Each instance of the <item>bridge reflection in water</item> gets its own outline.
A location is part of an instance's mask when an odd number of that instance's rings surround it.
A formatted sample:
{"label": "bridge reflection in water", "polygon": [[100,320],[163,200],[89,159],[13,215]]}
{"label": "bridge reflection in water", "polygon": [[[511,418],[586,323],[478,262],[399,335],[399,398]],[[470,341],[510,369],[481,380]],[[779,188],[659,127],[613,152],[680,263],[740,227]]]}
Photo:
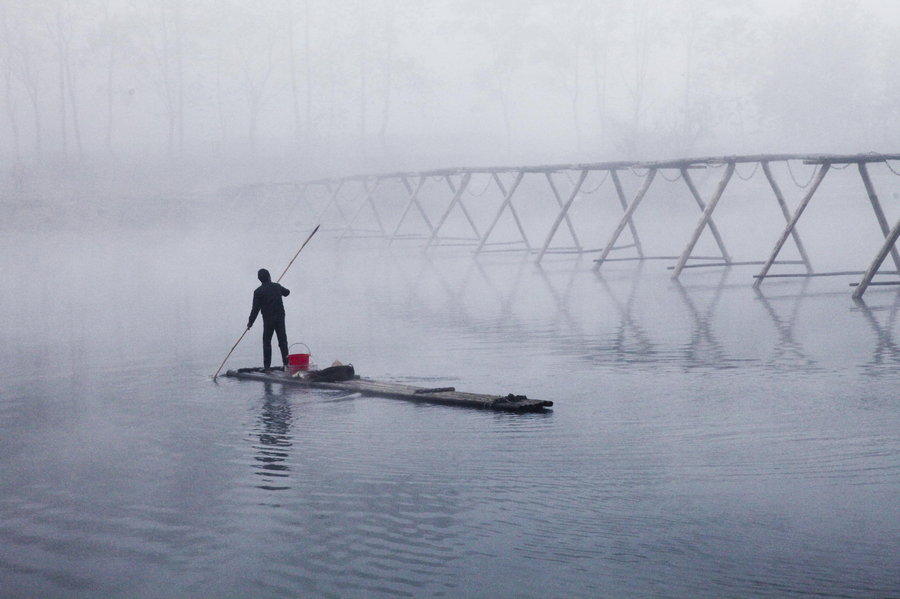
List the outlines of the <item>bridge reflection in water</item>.
{"label": "bridge reflection in water", "polygon": [[264,383],[264,400],[255,433],[258,441],[254,446],[256,453],[254,459],[257,463],[255,473],[261,477],[258,487],[263,490],[278,491],[290,489],[290,454],[293,443],[291,432],[293,418],[291,405],[284,386]]}
{"label": "bridge reflection in water", "polygon": [[752,289],[738,281],[739,269],[722,268],[685,280],[674,280],[637,263],[599,272],[584,258],[557,264],[535,264],[526,256],[509,254],[474,260],[462,253],[455,256],[422,254],[414,258],[386,249],[364,278],[362,292],[378,311],[427,326],[448,327],[479,343],[493,336],[539,346],[552,352],[611,366],[621,365],[691,369],[754,368],[813,372],[852,365],[875,372],[900,366],[900,349],[894,339],[900,308],[900,292],[879,293],[879,305],[847,300],[845,295],[812,278],[802,282],[800,286],[781,284],[765,289]]}

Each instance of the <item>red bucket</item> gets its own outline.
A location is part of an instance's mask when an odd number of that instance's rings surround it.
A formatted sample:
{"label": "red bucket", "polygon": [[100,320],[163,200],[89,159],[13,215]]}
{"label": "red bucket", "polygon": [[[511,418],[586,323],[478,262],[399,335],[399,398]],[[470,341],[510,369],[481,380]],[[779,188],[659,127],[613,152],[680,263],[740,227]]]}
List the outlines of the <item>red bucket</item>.
{"label": "red bucket", "polygon": [[292,353],[288,355],[288,366],[290,375],[302,371],[307,371],[309,368],[309,362],[311,353],[307,345],[303,343],[293,344],[296,345],[303,345],[306,349],[306,353]]}

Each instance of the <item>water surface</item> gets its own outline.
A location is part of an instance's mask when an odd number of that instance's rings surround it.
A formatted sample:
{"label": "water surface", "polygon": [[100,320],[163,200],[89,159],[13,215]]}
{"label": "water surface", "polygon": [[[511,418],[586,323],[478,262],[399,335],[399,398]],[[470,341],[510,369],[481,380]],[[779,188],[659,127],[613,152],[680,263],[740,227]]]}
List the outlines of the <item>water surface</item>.
{"label": "water surface", "polygon": [[[468,250],[421,250],[317,240],[286,277],[289,339],[308,343],[319,366],[339,358],[370,378],[501,394],[512,392],[555,401],[554,411],[532,415],[511,415],[285,387],[210,377],[246,322],[257,267],[278,273],[299,243],[281,236],[248,247],[215,230],[184,233],[138,232],[132,235],[21,234],[4,241],[0,389],[0,593],[4,597],[560,597],[643,596],[671,597],[900,596],[900,488],[897,319],[900,297],[893,291],[870,292],[868,305],[853,304],[845,282],[771,284],[755,295],[748,270],[693,272],[675,284],[662,265],[619,264],[595,273],[589,258],[553,257],[541,269],[520,253],[486,254],[474,260]],[[261,360],[257,326],[237,348],[228,367],[257,365]]]}

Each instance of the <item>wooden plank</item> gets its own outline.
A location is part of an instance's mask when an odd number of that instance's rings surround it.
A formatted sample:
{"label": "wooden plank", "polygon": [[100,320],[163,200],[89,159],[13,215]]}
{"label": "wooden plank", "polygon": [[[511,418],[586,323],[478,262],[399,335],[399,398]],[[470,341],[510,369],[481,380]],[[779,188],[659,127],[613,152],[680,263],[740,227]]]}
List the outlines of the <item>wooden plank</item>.
{"label": "wooden plank", "polygon": [[[819,277],[842,276],[858,275],[865,274],[865,271],[835,271],[831,272],[801,273],[791,273],[769,274],[765,275],[765,278],[804,278]],[[875,273],[875,275],[895,275],[900,274],[900,271],[883,271]],[[753,275],[754,278],[759,278],[760,275]]]}
{"label": "wooden plank", "polygon": [[279,383],[291,386],[342,391],[359,393],[365,395],[418,402],[460,406],[508,412],[539,412],[553,406],[553,401],[529,399],[522,396],[507,396],[480,394],[466,392],[434,390],[398,383],[376,381],[371,379],[361,378],[339,382],[313,382],[298,376],[290,376],[281,371],[263,372],[258,369],[227,370],[225,377]]}
{"label": "wooden plank", "polygon": [[[891,281],[875,282],[873,281],[868,283],[868,286],[883,286],[900,285],[900,281]],[[852,287],[856,287],[860,285],[860,283],[850,283],[849,286]]]}
{"label": "wooden plank", "polygon": [[[749,266],[747,265],[761,265],[765,263],[762,261],[730,261],[728,262],[713,262],[698,264],[688,264],[683,267],[683,269],[693,268],[714,267]],[[803,264],[803,261],[776,261],[775,264]],[[667,270],[674,270],[676,266],[669,266]],[[698,257],[691,257],[695,259],[702,259]],[[777,275],[768,275],[770,277]]]}

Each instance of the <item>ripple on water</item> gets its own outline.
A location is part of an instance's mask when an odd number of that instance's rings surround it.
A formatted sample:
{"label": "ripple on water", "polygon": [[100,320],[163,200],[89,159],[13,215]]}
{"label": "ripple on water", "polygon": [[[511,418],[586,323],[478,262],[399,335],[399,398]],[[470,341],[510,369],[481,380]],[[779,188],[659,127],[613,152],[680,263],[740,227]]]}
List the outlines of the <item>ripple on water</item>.
{"label": "ripple on water", "polygon": [[[673,287],[668,277],[617,271],[603,280],[587,268],[541,272],[497,258],[475,267],[469,260],[371,264],[372,256],[356,256],[340,269],[308,270],[297,296],[304,298],[289,331],[302,331],[321,361],[346,358],[371,377],[503,394],[512,392],[555,401],[554,412],[532,415],[509,415],[222,379],[211,385],[208,376],[234,338],[218,330],[246,305],[211,305],[205,291],[187,286],[178,306],[145,306],[148,331],[126,313],[106,313],[87,301],[70,309],[64,369],[27,364],[58,342],[24,326],[1,333],[6,346],[28,348],[22,356],[4,357],[0,403],[0,594],[49,596],[457,597],[898,595],[898,450],[897,361],[892,359],[890,313],[855,311],[829,297],[810,297],[796,310],[792,298],[760,300],[743,287]],[[17,307],[14,318],[37,319],[55,296]],[[258,362],[258,341],[237,351],[229,366]],[[141,285],[167,288],[173,273]]]}

